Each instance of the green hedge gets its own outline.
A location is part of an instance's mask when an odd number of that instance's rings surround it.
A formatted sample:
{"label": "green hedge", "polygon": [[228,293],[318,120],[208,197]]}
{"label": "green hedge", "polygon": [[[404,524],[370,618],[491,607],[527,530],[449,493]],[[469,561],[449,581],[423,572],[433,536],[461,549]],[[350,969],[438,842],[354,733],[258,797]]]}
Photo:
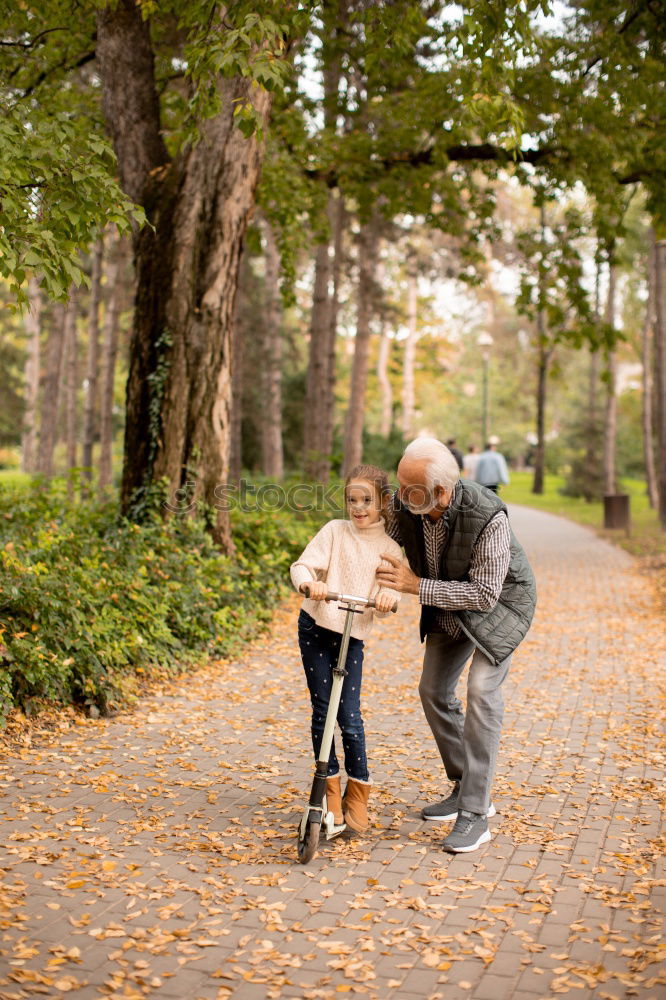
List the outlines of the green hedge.
{"label": "green hedge", "polygon": [[38,488],[0,491],[0,722],[14,705],[30,712],[42,700],[93,706],[104,714],[135,694],[140,677],[157,667],[175,672],[208,656],[228,656],[263,626],[289,586],[288,567],[320,524],[321,518],[292,513],[232,513],[237,558],[224,557],[214,547],[201,521],[176,516],[167,522],[157,515],[141,527],[118,517],[116,500],[69,502],[62,482]]}

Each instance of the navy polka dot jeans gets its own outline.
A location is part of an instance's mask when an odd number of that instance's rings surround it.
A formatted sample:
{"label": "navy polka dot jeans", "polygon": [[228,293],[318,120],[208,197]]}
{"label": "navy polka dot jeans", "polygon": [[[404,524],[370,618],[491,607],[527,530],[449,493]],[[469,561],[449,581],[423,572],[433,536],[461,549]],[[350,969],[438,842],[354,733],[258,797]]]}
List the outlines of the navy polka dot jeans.
{"label": "navy polka dot jeans", "polygon": [[[308,613],[301,609],[298,621],[298,640],[311,699],[312,709],[311,731],[314,754],[318,760],[329,701],[332,681],[332,668],[337,662],[342,637],[340,633],[320,627]],[[363,640],[350,637],[346,666],[348,673],[344,681],[337,719],[341,731],[346,771],[348,776],[361,781],[369,781],[369,775],[366,756],[365,736],[360,706],[363,654]],[[338,775],[340,769],[336,754],[334,739],[329,759],[328,776]]]}

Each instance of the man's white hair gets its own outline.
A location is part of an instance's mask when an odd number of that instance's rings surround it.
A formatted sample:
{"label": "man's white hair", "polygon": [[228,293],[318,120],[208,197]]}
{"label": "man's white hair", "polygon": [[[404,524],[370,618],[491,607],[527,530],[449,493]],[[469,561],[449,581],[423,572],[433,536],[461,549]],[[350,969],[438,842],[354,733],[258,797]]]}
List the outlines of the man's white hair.
{"label": "man's white hair", "polygon": [[406,446],[403,457],[418,460],[425,460],[425,485],[431,493],[437,485],[452,491],[460,477],[460,471],[456,460],[448,447],[434,437],[419,437]]}

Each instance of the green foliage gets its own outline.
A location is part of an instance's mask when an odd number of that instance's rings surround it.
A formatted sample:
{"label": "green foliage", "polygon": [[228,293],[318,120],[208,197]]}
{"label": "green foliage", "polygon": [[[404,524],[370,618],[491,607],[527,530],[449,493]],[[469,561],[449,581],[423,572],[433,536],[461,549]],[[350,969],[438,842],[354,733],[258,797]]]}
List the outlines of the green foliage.
{"label": "green foliage", "polygon": [[[106,6],[101,0],[75,10],[64,0],[49,0],[42,4],[3,5],[0,15],[3,60],[0,69],[0,238],[0,275],[7,279],[18,302],[25,303],[24,282],[28,271],[39,270],[45,292],[52,298],[65,299],[71,285],[88,283],[79,255],[108,223],[115,223],[121,233],[145,222],[144,210],[127,199],[118,186],[116,162],[107,134],[101,107],[99,82],[87,68],[95,53],[95,8]],[[141,0],[143,17],[150,18],[165,137],[170,152],[175,155],[185,143],[199,141],[201,123],[219,112],[219,78],[226,76],[248,77],[265,90],[280,90],[293,70],[289,47],[308,27],[311,4],[286,4],[269,0],[259,3],[238,2],[223,8],[218,4],[170,2],[162,4]],[[234,111],[239,129],[247,136],[257,130],[258,122],[252,102],[239,100]],[[182,75],[189,79],[185,89],[178,80]]]}
{"label": "green foliage", "polygon": [[157,666],[174,673],[206,655],[227,656],[265,624],[288,585],[288,565],[298,555],[318,526],[318,515],[234,511],[232,516],[238,553],[234,560],[217,552],[201,520],[177,517],[165,522],[156,512],[140,526],[117,518],[116,499],[69,504],[63,482],[39,488],[3,490],[0,494],[0,716],[15,704],[27,710],[38,699],[94,705],[106,712],[134,694],[141,677]]}
{"label": "green foliage", "polygon": [[663,93],[665,67],[666,21],[662,4],[639,3],[628,5],[612,0],[588,0],[563,6],[555,26],[541,33],[533,57],[517,70],[514,95],[526,110],[525,132],[532,134],[546,154],[539,164],[540,172],[571,187],[580,180],[599,205],[601,220],[605,219],[611,232],[621,213],[617,204],[623,196],[624,185],[641,181],[648,193],[648,209],[656,219],[666,219],[666,150]]}
{"label": "green foliage", "polygon": [[[221,110],[217,83],[220,77],[246,77],[267,91],[281,90],[292,73],[292,65],[289,53],[290,44],[308,28],[311,4],[286,4],[277,0],[263,0],[262,3],[237,2],[222,9],[215,4],[194,3],[177,6],[180,25],[188,31],[188,42],[183,51],[183,59],[187,66],[187,75],[193,84],[193,95],[189,103],[188,115],[190,124],[188,140],[196,140],[201,121],[214,116]],[[261,131],[261,123],[251,102],[238,100],[234,112],[237,125],[246,137]]]}
{"label": "green foliage", "polygon": [[604,481],[602,461],[603,447],[603,429],[599,420],[592,423],[584,416],[571,427],[566,443],[567,447],[566,452],[569,462],[561,492],[566,497],[582,497],[588,502],[602,499],[604,491]]}
{"label": "green foliage", "polygon": [[66,114],[25,116],[23,108],[10,105],[0,119],[0,275],[8,281],[10,290],[22,305],[27,302],[24,285],[28,271],[40,270],[44,291],[54,299],[66,300],[70,286],[90,283],[78,254],[107,222],[115,223],[121,233],[129,231],[131,218],[143,222],[143,211],[130,203],[122,194],[114,178],[115,160],[107,139],[89,132],[84,121],[73,120]]}
{"label": "green foliage", "polygon": [[65,0],[51,0],[46,4],[4,4],[0,13],[3,58],[0,67],[0,225],[0,272],[21,305],[26,303],[24,284],[28,272],[39,270],[44,290],[51,298],[66,300],[70,286],[89,283],[79,255],[107,223],[115,223],[121,232],[128,232],[133,222],[143,223],[145,214],[122,194],[116,179],[116,160],[104,129],[98,105],[99,92],[83,68],[94,56],[95,7],[79,8],[75,14]]}
{"label": "green foliage", "polygon": [[316,231],[322,225],[327,226],[326,215],[327,189],[307,178],[303,171],[301,162],[292,150],[302,147],[301,118],[293,109],[275,106],[284,104],[284,99],[277,98],[274,104],[274,121],[267,139],[261,177],[257,191],[257,201],[275,232],[281,260],[281,297],[286,308],[295,302],[294,288],[296,281],[299,257],[311,251],[312,230]]}
{"label": "green foliage", "polygon": [[520,288],[516,303],[518,312],[538,324],[540,315],[544,321],[543,348],[565,340],[578,348],[587,340],[597,345],[603,335],[608,346],[612,346],[612,331],[605,326],[592,323],[590,304],[583,282],[583,263],[578,243],[584,232],[584,222],[577,209],[570,207],[558,215],[540,190],[535,198],[542,211],[542,226],[517,233],[516,243],[521,255]]}
{"label": "green foliage", "polygon": [[395,481],[395,471],[403,453],[406,443],[401,431],[394,425],[388,437],[378,434],[373,434],[363,431],[363,462],[376,465],[385,470],[388,474],[391,482]]}
{"label": "green foliage", "polygon": [[456,26],[456,39],[459,50],[465,57],[466,77],[462,93],[463,101],[483,132],[504,133],[506,149],[518,149],[526,120],[524,104],[514,95],[517,68],[536,55],[539,49],[539,36],[534,15],[549,13],[549,0],[528,0],[520,3],[492,0],[476,0],[474,4],[464,5],[460,22]]}
{"label": "green foliage", "polygon": [[[563,496],[582,497],[589,502],[603,499],[604,483],[602,460],[603,452],[603,421],[600,413],[593,421],[585,411],[579,411],[568,424],[564,442],[567,464],[562,463],[557,471],[565,471],[565,480],[562,489]],[[626,390],[618,398],[618,413],[616,447],[616,466],[618,478],[645,479],[645,461],[643,447],[641,394],[636,390]]]}
{"label": "green foliage", "polygon": [[21,463],[21,457],[19,448],[8,448],[0,447],[0,472],[10,476],[14,473],[22,474],[19,471]]}
{"label": "green foliage", "polygon": [[[365,218],[378,201],[388,218],[405,211],[464,239],[461,276],[473,277],[479,238],[491,228],[492,188],[483,178],[496,178],[499,166],[519,162],[522,135],[539,151],[536,169],[554,183],[570,186],[581,178],[600,206],[600,220],[617,220],[621,185],[634,175],[646,185],[649,212],[666,219],[663,178],[666,167],[662,103],[664,27],[658,4],[631,9],[597,0],[563,7],[553,27],[542,26],[550,5],[544,0],[517,2],[483,0],[463,6],[407,0],[322,6],[313,0],[218,3],[139,0],[143,16],[150,21],[163,133],[170,155],[200,138],[202,122],[219,112],[220,77],[240,77],[276,94],[260,202],[278,231],[284,266],[284,294],[289,296],[305,216],[321,229],[322,184],[334,180]],[[3,61],[0,71],[0,273],[9,277],[19,298],[26,269],[41,268],[49,295],[64,298],[70,285],[86,280],[77,254],[109,220],[124,228],[144,216],[117,189],[115,161],[106,134],[94,64],[96,8],[106,6],[103,0],[73,10],[66,0],[47,0],[40,4],[5,4],[0,15]],[[336,93],[321,100],[301,84],[315,62],[341,79]],[[251,102],[242,100],[234,108],[239,128],[249,136],[259,125]],[[484,147],[491,157],[449,162],[450,148]]]}
{"label": "green foliage", "polygon": [[300,371],[283,375],[282,435],[283,439],[284,459],[286,468],[293,469],[299,468],[302,460],[304,431],[304,416],[306,393],[305,371]]}
{"label": "green foliage", "polygon": [[20,443],[25,403],[25,380],[24,369],[26,357],[25,334],[20,318],[10,306],[5,306],[5,296],[8,290],[7,285],[0,281],[0,385],[2,385],[2,404],[0,408],[0,448],[9,445],[16,445]]}

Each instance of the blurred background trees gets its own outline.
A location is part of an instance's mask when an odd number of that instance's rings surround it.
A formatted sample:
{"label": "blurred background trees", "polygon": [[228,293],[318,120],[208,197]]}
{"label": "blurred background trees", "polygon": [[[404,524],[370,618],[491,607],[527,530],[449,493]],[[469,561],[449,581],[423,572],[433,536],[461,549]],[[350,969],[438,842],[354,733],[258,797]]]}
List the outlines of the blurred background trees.
{"label": "blurred background trees", "polygon": [[215,508],[215,487],[249,471],[277,479],[292,473],[325,482],[362,459],[394,467],[407,438],[423,432],[482,448],[484,426],[514,467],[534,469],[533,490],[540,493],[546,472],[562,473],[568,493],[590,499],[615,491],[622,476],[641,477],[666,526],[666,160],[664,80],[665,11],[663,3],[484,4],[458,9],[436,2],[341,0],[298,4],[100,3],[72,21],[70,5],[50,1],[18,5],[2,14],[0,158],[0,458],[5,466],[48,477],[79,467],[87,491],[119,486],[121,510],[137,520],[153,495],[187,490],[223,549],[233,545],[227,514]]}

